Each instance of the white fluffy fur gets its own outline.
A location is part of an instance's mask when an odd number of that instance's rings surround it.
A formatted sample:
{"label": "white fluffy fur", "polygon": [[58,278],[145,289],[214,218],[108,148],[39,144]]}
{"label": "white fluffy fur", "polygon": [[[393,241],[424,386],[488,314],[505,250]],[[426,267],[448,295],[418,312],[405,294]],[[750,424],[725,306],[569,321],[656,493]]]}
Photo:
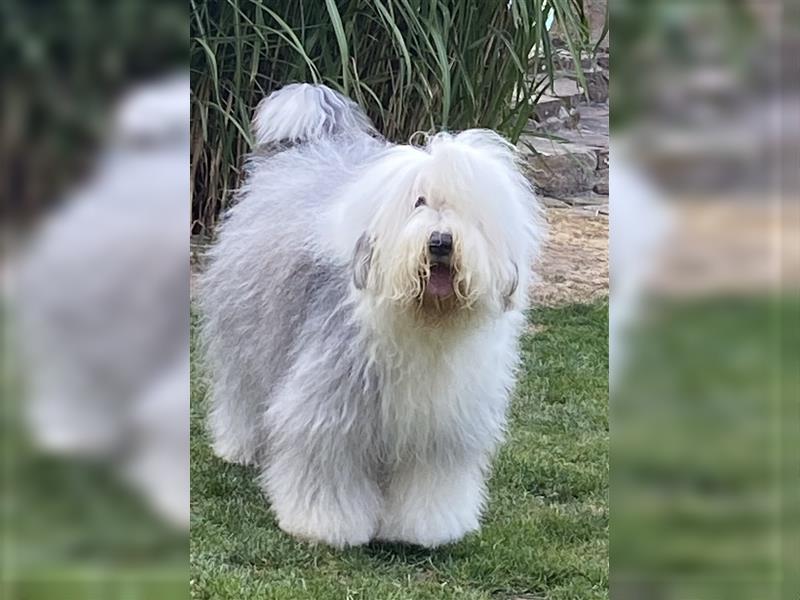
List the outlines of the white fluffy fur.
{"label": "white fluffy fur", "polygon": [[323,86],[316,86],[301,84],[287,85],[263,100],[257,109],[253,122],[253,131],[258,145],[284,141],[296,141],[319,138],[350,130],[371,130],[372,126],[369,120],[352,100],[344,97]]}
{"label": "white fluffy fur", "polygon": [[[492,131],[477,130],[432,136],[424,147],[394,146],[379,138],[359,107],[326,87],[300,84],[287,87],[261,102],[254,120],[260,148],[250,160],[248,180],[222,228],[201,287],[204,344],[214,383],[209,424],[217,454],[228,460],[256,465],[281,528],[296,536],[337,546],[356,545],[379,539],[433,546],[451,542],[478,528],[490,460],[503,434],[507,401],[514,382],[518,337],[524,321],[530,266],[541,234],[540,211],[528,184],[516,167],[513,147]],[[434,229],[453,233],[454,295],[442,301],[425,294],[430,268],[426,242]],[[419,195],[428,203],[414,208]]]}

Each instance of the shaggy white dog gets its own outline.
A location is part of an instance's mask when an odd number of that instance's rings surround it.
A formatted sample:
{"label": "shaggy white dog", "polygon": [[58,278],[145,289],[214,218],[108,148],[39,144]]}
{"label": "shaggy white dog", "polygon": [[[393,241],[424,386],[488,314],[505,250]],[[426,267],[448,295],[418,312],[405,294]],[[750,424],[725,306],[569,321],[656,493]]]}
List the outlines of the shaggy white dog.
{"label": "shaggy white dog", "polygon": [[216,454],[229,461],[256,465],[282,530],[298,537],[339,546],[363,544],[375,539],[434,546],[454,541],[479,527],[490,460],[502,437],[508,396],[514,382],[518,338],[523,323],[531,262],[537,250],[542,221],[532,191],[516,167],[513,147],[492,131],[476,130],[431,136],[424,147],[391,145],[379,137],[358,105],[326,87],[295,83],[267,97],[256,110],[254,129],[258,149],[250,160],[247,181],[220,232],[202,285],[203,337],[214,382],[210,423]]}

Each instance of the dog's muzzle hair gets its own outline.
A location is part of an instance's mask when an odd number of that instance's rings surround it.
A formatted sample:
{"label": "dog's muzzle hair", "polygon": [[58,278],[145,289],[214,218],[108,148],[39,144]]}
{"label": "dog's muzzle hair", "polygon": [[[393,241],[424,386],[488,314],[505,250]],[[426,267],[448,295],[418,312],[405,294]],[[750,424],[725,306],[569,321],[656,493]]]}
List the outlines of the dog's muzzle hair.
{"label": "dog's muzzle hair", "polygon": [[249,162],[247,179],[213,246],[198,295],[203,318],[202,339],[213,383],[209,424],[216,454],[230,461],[254,465],[282,529],[298,537],[340,546],[363,544],[375,539],[434,546],[454,541],[479,528],[489,464],[504,430],[505,410],[517,360],[517,340],[524,322],[530,265],[536,253],[541,227],[535,198],[516,166],[513,148],[494,132],[477,130],[431,136],[422,147],[393,145],[379,137],[358,105],[325,87],[297,84],[273,93],[259,105],[255,119],[256,151]]}

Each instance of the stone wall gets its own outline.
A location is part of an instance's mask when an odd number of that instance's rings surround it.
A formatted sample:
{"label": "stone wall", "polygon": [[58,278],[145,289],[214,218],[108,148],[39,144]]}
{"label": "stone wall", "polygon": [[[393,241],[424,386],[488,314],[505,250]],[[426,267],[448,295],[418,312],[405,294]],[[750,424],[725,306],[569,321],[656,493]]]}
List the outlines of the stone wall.
{"label": "stone wall", "polygon": [[[584,10],[588,20],[590,28],[590,39],[592,43],[596,43],[602,35],[604,29],[608,6],[608,0],[583,0],[584,4]],[[599,47],[607,49],[609,46],[609,37],[607,35]],[[558,34],[558,25],[553,25],[553,33]]]}
{"label": "stone wall", "polygon": [[[596,42],[601,36],[604,30],[608,7],[608,0],[584,0],[584,5],[586,14],[589,21],[591,34],[591,41]],[[600,47],[609,48],[609,39],[607,35]]]}

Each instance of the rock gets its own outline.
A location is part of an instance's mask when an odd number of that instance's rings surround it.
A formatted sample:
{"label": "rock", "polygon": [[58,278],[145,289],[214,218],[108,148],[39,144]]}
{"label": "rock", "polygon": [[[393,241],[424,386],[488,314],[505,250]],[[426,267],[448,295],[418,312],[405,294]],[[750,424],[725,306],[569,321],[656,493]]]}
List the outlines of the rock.
{"label": "rock", "polygon": [[561,130],[565,127],[573,127],[572,122],[573,118],[572,111],[568,111],[565,107],[561,106],[558,111],[557,115],[548,117],[543,123],[536,123],[536,131],[547,133],[555,133]]}
{"label": "rock", "polygon": [[599,68],[584,71],[587,85],[588,94],[590,101],[599,103],[606,102],[609,97],[609,82],[607,74]]}
{"label": "rock", "polygon": [[564,201],[546,196],[542,196],[541,199],[542,204],[547,208],[569,208],[570,205]]}
{"label": "rock", "polygon": [[597,169],[597,180],[595,185],[593,189],[595,193],[605,196],[609,196],[609,171],[608,167]]}
{"label": "rock", "polygon": [[[571,52],[567,49],[559,49],[554,52],[553,57],[554,65],[557,69],[571,73],[576,72],[576,64]],[[589,53],[585,51],[581,53],[581,68],[585,70],[590,69],[594,67],[594,61]]]}
{"label": "rock", "polygon": [[563,106],[563,102],[558,98],[547,95],[542,95],[533,110],[538,122],[543,123],[550,117],[557,116],[559,111]]}
{"label": "rock", "polygon": [[608,136],[609,130],[609,106],[602,106],[593,105],[591,106],[581,106],[581,120],[588,130]]}
{"label": "rock", "polygon": [[[608,48],[610,43],[609,36],[606,34],[601,42],[600,39],[604,31],[608,13],[608,0],[583,0],[581,4],[583,13],[589,27],[589,41],[593,44],[599,42],[601,48]],[[552,44],[553,48],[560,49],[564,49],[568,47],[566,42],[563,38],[562,29],[560,24],[557,19],[551,28]]]}
{"label": "rock", "polygon": [[607,33],[601,42],[600,39],[602,37],[608,17],[608,0],[585,0],[583,5],[584,13],[588,20],[590,31],[590,40],[594,43],[600,42],[600,46],[604,48],[609,48],[609,37]]}
{"label": "rock", "polygon": [[565,49],[557,49],[552,53],[553,66],[558,69],[566,71],[572,71],[574,68],[574,61],[570,52]]}
{"label": "rock", "polygon": [[581,118],[580,111],[576,108],[571,108],[568,112],[568,118],[565,124],[567,128],[571,129],[575,129],[579,126]]}
{"label": "rock", "polygon": [[597,156],[598,160],[598,170],[605,169],[609,169],[609,149],[607,145],[603,148],[595,148],[595,152]]}
{"label": "rock", "polygon": [[540,126],[539,130],[545,132],[549,133],[553,133],[557,131],[563,127],[563,123],[559,117],[552,116],[546,119],[546,121]]}
{"label": "rock", "polygon": [[563,130],[558,135],[566,141],[586,146],[595,150],[598,156],[598,167],[606,166],[602,163],[607,161],[609,142],[608,105],[581,105],[579,109],[580,119],[577,127]]}
{"label": "rock", "polygon": [[566,197],[592,190],[596,182],[597,157],[593,149],[578,144],[562,143],[554,140],[526,135],[521,138],[517,146],[523,159],[523,168],[526,174],[538,189],[545,194],[554,197]]}
{"label": "rock", "polygon": [[583,91],[576,81],[567,77],[561,77],[553,81],[552,88],[553,95],[565,102],[571,107],[576,106],[580,100],[583,94]]}
{"label": "rock", "polygon": [[590,193],[582,195],[569,197],[562,200],[569,205],[575,207],[590,207],[601,206],[607,203],[608,199],[606,196]]}
{"label": "rock", "polygon": [[[596,103],[603,103],[607,101],[609,97],[609,81],[607,72],[598,67],[583,70],[583,74],[585,78],[589,100]],[[571,89],[567,84],[561,84],[561,90],[568,92],[575,88],[578,90],[577,100],[579,101],[584,98],[582,88],[579,82],[579,77],[577,73],[569,73],[563,78],[574,82],[574,87]],[[567,98],[571,105],[575,105],[572,101],[573,96],[565,93],[563,97]],[[562,97],[562,94],[556,93],[555,96]]]}

